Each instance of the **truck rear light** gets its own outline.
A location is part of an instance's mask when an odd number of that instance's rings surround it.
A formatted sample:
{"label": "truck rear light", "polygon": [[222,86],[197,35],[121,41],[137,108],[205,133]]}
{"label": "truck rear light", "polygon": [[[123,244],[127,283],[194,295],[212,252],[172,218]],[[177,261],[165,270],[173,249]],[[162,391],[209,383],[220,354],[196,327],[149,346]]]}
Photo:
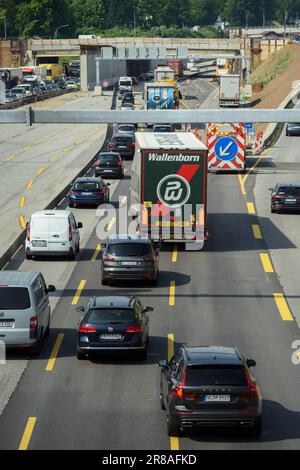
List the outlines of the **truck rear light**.
{"label": "truck rear light", "polygon": [[96,331],[97,331],[95,327],[92,327],[85,324],[81,324],[83,325],[80,325],[79,332],[82,333],[96,333]]}
{"label": "truck rear light", "polygon": [[139,333],[143,332],[143,326],[139,325],[132,325],[134,326],[130,326],[125,329],[125,332],[128,333]]}
{"label": "truck rear light", "polygon": [[36,316],[34,316],[30,318],[30,329],[35,330],[38,328],[38,317]]}

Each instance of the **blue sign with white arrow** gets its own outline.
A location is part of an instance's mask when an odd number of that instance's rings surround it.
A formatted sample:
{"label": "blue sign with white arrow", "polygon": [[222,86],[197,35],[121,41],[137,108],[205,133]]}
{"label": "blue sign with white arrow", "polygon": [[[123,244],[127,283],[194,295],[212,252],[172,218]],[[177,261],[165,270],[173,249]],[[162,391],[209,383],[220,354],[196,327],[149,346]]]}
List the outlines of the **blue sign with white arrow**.
{"label": "blue sign with white arrow", "polygon": [[218,139],[215,145],[215,153],[217,157],[221,160],[229,161],[233,159],[237,156],[239,148],[237,143],[235,139],[231,137],[223,137]]}

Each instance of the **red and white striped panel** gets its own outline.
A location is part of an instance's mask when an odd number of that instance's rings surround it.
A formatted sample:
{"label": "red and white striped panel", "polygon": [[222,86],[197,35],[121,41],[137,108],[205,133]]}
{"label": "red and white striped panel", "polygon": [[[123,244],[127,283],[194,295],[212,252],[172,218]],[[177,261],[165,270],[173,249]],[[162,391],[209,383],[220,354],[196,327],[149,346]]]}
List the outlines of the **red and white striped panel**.
{"label": "red and white striped panel", "polygon": [[258,155],[262,152],[264,144],[263,135],[263,133],[259,133],[255,135],[254,150],[254,155]]}
{"label": "red and white striped panel", "polygon": [[223,160],[219,159],[215,153],[215,146],[218,140],[224,136],[219,135],[215,134],[207,134],[208,158],[208,170],[212,169],[231,170],[243,170],[245,166],[246,135],[244,131],[236,126],[232,126],[236,131],[236,133],[232,133],[226,134],[237,142],[238,146],[238,153],[234,159],[230,160]]}

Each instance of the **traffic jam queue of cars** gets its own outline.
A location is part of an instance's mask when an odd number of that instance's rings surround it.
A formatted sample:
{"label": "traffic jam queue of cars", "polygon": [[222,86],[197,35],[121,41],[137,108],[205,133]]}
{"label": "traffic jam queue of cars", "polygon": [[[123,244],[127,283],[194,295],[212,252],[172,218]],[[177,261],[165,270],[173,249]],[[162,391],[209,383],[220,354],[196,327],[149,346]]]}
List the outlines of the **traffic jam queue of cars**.
{"label": "traffic jam queue of cars", "polygon": [[[149,202],[160,194],[155,180],[160,181],[159,190],[170,175],[178,173],[183,161],[188,165],[190,153],[193,161],[206,161],[207,149],[192,133],[174,132],[172,124],[161,124],[153,126],[153,132],[138,134],[135,124],[121,124],[116,126],[106,151],[99,151],[94,162],[94,176],[77,178],[68,193],[69,210],[44,210],[33,213],[27,225],[25,248],[26,258],[33,261],[40,256],[65,256],[73,260],[80,249],[80,231],[82,223],[78,222],[70,209],[79,206],[97,206],[110,201],[110,184],[105,178],[124,178],[124,159],[133,159],[132,173],[136,181],[142,180]],[[161,360],[158,364],[160,368],[160,407],[166,411],[167,431],[170,436],[180,436],[183,432],[196,426],[234,427],[247,436],[259,438],[262,431],[262,398],[258,385],[252,374],[252,369],[256,364],[255,360],[246,357],[236,347],[208,346],[181,346],[170,360]],[[154,308],[145,306],[137,296],[105,295],[91,298],[86,306],[79,306],[75,309],[81,314],[77,335],[77,359],[83,360],[97,353],[133,353],[142,360],[146,360],[150,331],[150,314]],[[41,273],[37,272],[24,273],[3,270],[0,274],[0,336],[9,348],[26,348],[33,354],[40,354],[43,340],[50,333],[50,316],[49,293],[55,292],[55,286],[47,285]],[[159,252],[161,244],[145,235],[114,235],[102,246],[101,273],[101,284],[105,286],[114,282],[141,280],[156,287],[159,279]],[[300,208],[300,186],[283,183],[271,188],[271,210],[276,213],[283,209]],[[118,97],[122,100],[122,105],[134,105],[134,80],[130,77],[120,77]],[[174,147],[164,147],[163,140],[165,135],[168,142],[178,140]],[[154,160],[160,162],[157,176],[152,166]],[[141,154],[146,162],[146,170],[140,169]],[[201,172],[197,183],[202,184],[206,177]],[[150,184],[146,180],[144,171],[151,173]],[[152,149],[149,158],[144,153],[142,141],[146,150]],[[288,128],[287,134],[295,132],[295,125]],[[134,195],[139,194],[140,188],[134,187]],[[145,75],[141,79],[151,80],[150,74]],[[167,161],[170,166],[165,168]]]}

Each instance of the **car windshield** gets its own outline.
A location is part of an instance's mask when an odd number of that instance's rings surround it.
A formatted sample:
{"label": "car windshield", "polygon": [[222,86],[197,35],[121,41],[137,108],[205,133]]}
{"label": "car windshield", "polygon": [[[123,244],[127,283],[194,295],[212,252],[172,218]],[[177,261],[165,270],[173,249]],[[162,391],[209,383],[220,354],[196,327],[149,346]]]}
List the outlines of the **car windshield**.
{"label": "car windshield", "polygon": [[25,310],[31,308],[31,303],[29,293],[27,288],[21,287],[16,287],[2,286],[0,289],[0,310]]}
{"label": "car windshield", "polygon": [[120,85],[118,86],[127,86],[125,87],[131,86],[131,81],[129,80],[124,81],[126,80],[122,81],[120,81]]}
{"label": "car windshield", "polygon": [[108,154],[103,154],[105,155],[100,155],[99,154],[98,159],[100,163],[113,162],[117,162],[119,160],[119,156],[118,155]]}
{"label": "car windshield", "polygon": [[75,183],[75,189],[78,190],[83,190],[96,191],[98,188],[99,190],[99,183],[95,182],[79,182]]}
{"label": "car windshield", "polygon": [[150,246],[148,243],[136,243],[132,242],[134,243],[112,243],[108,245],[107,252],[110,254],[114,256],[118,256],[122,257],[133,256],[142,257],[147,255],[151,253]]}
{"label": "car windshield", "polygon": [[220,385],[243,386],[247,386],[247,381],[244,369],[242,366],[226,365],[220,366],[203,365],[199,366],[191,366],[187,367],[186,376],[186,386],[203,386]]}
{"label": "car windshield", "polygon": [[89,310],[84,318],[84,323],[96,324],[107,323],[111,324],[116,323],[132,323],[135,319],[133,311],[131,309],[119,308],[95,308]]}
{"label": "car windshield", "polygon": [[112,142],[121,143],[132,143],[132,138],[127,136],[115,136],[112,138]]}
{"label": "car windshield", "polygon": [[281,187],[280,189],[279,187],[278,194],[280,195],[296,197],[300,197],[300,187]]}

